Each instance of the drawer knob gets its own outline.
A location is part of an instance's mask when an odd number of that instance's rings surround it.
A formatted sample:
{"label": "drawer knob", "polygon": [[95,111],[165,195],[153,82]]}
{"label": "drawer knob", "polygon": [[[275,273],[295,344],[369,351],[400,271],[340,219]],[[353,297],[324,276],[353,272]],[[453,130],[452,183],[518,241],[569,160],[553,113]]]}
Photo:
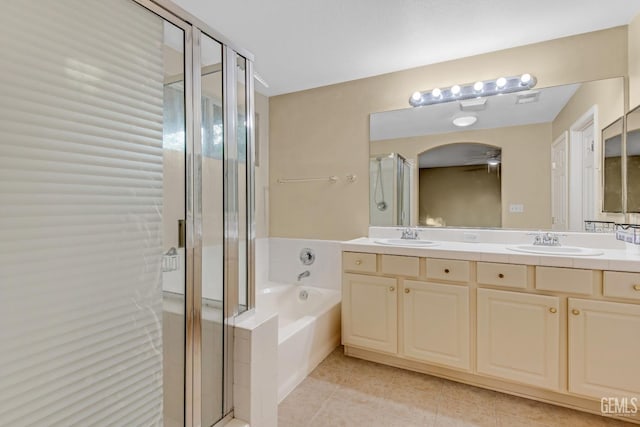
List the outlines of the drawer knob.
{"label": "drawer knob", "polygon": [[572,312],[573,315],[578,315],[580,314],[580,310],[576,309],[573,309]]}
{"label": "drawer knob", "polygon": [[357,265],[361,265],[362,263],[362,261],[358,259],[358,260],[355,261],[356,266]]}
{"label": "drawer knob", "polygon": [[390,288],[389,286],[389,291],[393,292],[394,290],[395,292],[395,287],[391,286]]}
{"label": "drawer knob", "polygon": [[633,289],[636,291],[640,291],[640,284],[637,284],[633,286]]}
{"label": "drawer knob", "polygon": [[408,294],[409,292],[410,294],[410,289],[409,288],[405,288],[404,292]]}
{"label": "drawer knob", "polygon": [[498,276],[498,278],[502,279],[503,277],[504,279],[504,274],[503,273],[499,273]]}
{"label": "drawer knob", "polygon": [[549,308],[549,312],[555,314],[557,311],[558,310],[554,307],[550,307],[552,308]]}
{"label": "drawer knob", "polygon": [[450,272],[451,271],[447,268],[445,268],[444,271],[445,274],[449,274]]}

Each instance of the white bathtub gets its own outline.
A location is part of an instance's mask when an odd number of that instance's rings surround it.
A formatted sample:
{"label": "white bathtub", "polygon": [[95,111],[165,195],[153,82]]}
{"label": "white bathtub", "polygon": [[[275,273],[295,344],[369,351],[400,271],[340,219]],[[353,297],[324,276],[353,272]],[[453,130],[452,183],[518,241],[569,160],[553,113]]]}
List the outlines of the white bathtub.
{"label": "white bathtub", "polygon": [[[256,306],[260,311],[277,312],[279,321],[278,338],[278,403],[284,399],[340,342],[340,304],[341,296],[339,291],[306,286],[268,283],[267,287],[258,292],[256,298]],[[307,292],[308,296],[306,300],[301,299],[300,294],[303,290]]]}

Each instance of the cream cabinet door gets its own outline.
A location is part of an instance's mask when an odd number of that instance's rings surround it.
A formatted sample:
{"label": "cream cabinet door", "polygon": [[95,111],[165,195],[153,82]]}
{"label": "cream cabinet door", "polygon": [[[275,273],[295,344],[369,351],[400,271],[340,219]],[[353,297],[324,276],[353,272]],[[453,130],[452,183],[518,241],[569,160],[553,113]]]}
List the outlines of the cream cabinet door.
{"label": "cream cabinet door", "polygon": [[343,287],[342,315],[343,335],[343,344],[350,345],[391,353],[397,353],[397,283],[395,279],[391,278],[369,276],[353,274],[344,274]]}
{"label": "cream cabinet door", "polygon": [[579,394],[598,398],[607,397],[640,397],[640,305],[578,299],[570,298],[569,306],[569,391]]}
{"label": "cream cabinet door", "polygon": [[560,327],[559,298],[555,297],[514,292],[478,289],[477,294],[477,369],[479,373],[555,390],[559,389],[559,370],[560,360],[559,339]]}
{"label": "cream cabinet door", "polygon": [[403,355],[420,360],[468,370],[469,366],[469,290],[466,286],[429,283],[405,280],[402,296],[403,318]]}

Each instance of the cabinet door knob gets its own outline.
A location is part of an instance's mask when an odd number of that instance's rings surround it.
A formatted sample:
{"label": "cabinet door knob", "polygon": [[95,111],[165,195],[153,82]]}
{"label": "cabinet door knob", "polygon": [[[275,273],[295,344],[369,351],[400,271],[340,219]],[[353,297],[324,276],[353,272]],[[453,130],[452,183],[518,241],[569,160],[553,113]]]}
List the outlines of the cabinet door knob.
{"label": "cabinet door knob", "polygon": [[391,286],[390,288],[389,286],[389,291],[393,292],[394,290],[395,292],[395,287]]}
{"label": "cabinet door knob", "polygon": [[578,315],[580,314],[580,310],[576,309],[573,309],[572,312],[573,315]]}
{"label": "cabinet door knob", "polygon": [[448,274],[449,272],[450,274],[450,270],[447,268],[445,268],[444,271],[444,273]]}
{"label": "cabinet door knob", "polygon": [[408,294],[409,292],[410,294],[410,289],[409,288],[405,288],[404,292]]}
{"label": "cabinet door knob", "polygon": [[502,279],[503,277],[504,279],[504,274],[503,273],[499,273],[498,276],[498,278]]}
{"label": "cabinet door knob", "polygon": [[358,259],[358,260],[355,261],[356,266],[357,265],[361,265],[362,261]]}
{"label": "cabinet door knob", "polygon": [[633,289],[636,291],[640,291],[640,284],[637,284],[633,286]]}
{"label": "cabinet door knob", "polygon": [[555,307],[550,307],[552,308],[549,308],[549,312],[551,313],[555,313],[554,314],[558,311],[557,310]]}

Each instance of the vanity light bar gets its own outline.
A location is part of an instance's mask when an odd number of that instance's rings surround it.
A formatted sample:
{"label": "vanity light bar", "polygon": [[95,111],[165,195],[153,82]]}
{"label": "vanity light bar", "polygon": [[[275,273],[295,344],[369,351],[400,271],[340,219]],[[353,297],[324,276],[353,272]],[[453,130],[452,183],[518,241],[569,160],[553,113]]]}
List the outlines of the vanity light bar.
{"label": "vanity light bar", "polygon": [[531,89],[536,86],[537,81],[535,77],[530,74],[526,73],[518,76],[501,77],[491,80],[480,81],[461,85],[456,85],[443,89],[439,88],[435,88],[429,91],[415,92],[410,97],[409,102],[411,106],[415,107],[474,98],[510,93]]}

